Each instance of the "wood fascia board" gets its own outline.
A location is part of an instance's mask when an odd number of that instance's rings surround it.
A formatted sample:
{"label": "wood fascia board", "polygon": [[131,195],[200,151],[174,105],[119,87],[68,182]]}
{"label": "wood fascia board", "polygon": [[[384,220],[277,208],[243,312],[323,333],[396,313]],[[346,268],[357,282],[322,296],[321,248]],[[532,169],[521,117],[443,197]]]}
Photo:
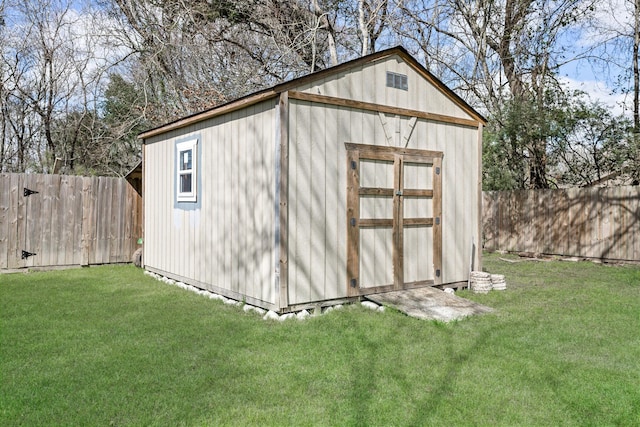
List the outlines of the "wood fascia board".
{"label": "wood fascia board", "polygon": [[289,222],[288,218],[289,158],[288,144],[289,140],[289,109],[288,92],[280,92],[278,103],[276,107],[276,122],[277,130],[276,147],[278,158],[276,160],[278,163],[276,175],[277,196],[276,205],[277,210],[276,214],[277,228],[276,245],[275,249],[278,262],[277,266],[278,272],[278,286],[276,290],[280,309],[282,310],[289,306],[288,245],[288,240],[289,236],[288,229]]}
{"label": "wood fascia board", "polygon": [[395,147],[389,146],[381,146],[364,144],[352,143],[344,143],[346,151],[357,151],[364,154],[361,156],[370,159],[393,161],[395,154],[419,156],[430,158],[441,158],[444,156],[443,152],[419,149]]}
{"label": "wood fascia board", "polygon": [[399,54],[403,49],[397,47],[378,52],[362,57],[322,70],[301,77],[278,85],[273,88],[276,92],[290,91],[294,91],[301,86],[323,79],[328,76],[335,75],[347,70],[361,66],[368,63],[372,63],[387,57]]}
{"label": "wood fascia board", "polygon": [[[272,87],[202,112],[191,115],[138,134],[138,138],[143,140],[166,132],[188,126],[217,116],[235,111],[278,96],[281,92],[294,91],[301,86],[347,70],[361,66],[368,63],[373,63],[394,55],[398,56],[448,98],[475,120],[457,119],[465,121],[462,125],[476,127],[479,122],[486,126],[487,120],[413,58],[403,47],[395,47],[343,63]],[[428,120],[442,121],[437,117],[445,118],[450,117],[433,114]],[[405,110],[403,115],[416,116],[410,114],[411,110]],[[392,114],[399,114],[392,110],[388,111]]]}
{"label": "wood fascia board", "polygon": [[476,257],[474,269],[478,271],[482,271],[483,263],[481,246],[482,244],[483,218],[483,176],[482,172],[483,168],[483,158],[482,154],[483,150],[483,126],[481,123],[478,127],[477,157],[478,155],[477,164],[477,199],[478,197],[477,206],[477,221],[475,249],[475,257]]}
{"label": "wood fascia board", "polygon": [[389,114],[411,117],[415,117],[431,121],[452,124],[469,127],[477,128],[480,122],[476,120],[460,118],[439,114],[401,108],[385,105],[328,96],[296,91],[289,91],[289,98],[304,101],[364,110],[375,112]]}
{"label": "wood fascia board", "polygon": [[326,77],[363,64],[376,61],[382,58],[396,54],[403,50],[400,48],[391,48],[393,49],[379,52],[334,66],[293,80],[276,85],[271,88],[261,91],[202,112],[191,115],[146,131],[138,135],[138,139],[145,139],[173,130],[188,126],[195,123],[227,113],[235,111],[269,99],[277,97],[281,93],[286,92],[295,88]]}
{"label": "wood fascia board", "polygon": [[144,132],[138,135],[138,139],[146,139],[163,133],[181,128],[224,114],[236,111],[267,100],[277,97],[279,92],[269,89],[231,102],[200,113],[195,114]]}
{"label": "wood fascia board", "polygon": [[[142,202],[141,207],[142,211],[141,220],[141,236],[143,245],[142,247],[144,248],[145,237],[145,229],[146,231],[145,222],[146,218],[145,213],[146,202],[145,192],[146,181],[145,177],[146,169],[146,164],[145,160],[146,152],[146,147],[143,143],[141,149],[142,153],[142,157],[140,163],[142,171],[142,196],[141,194]],[[145,269],[144,249],[141,263],[141,268]]]}
{"label": "wood fascia board", "polygon": [[434,272],[434,284],[443,284],[443,279],[442,262],[443,258],[442,233],[442,226],[444,219],[442,209],[442,178],[443,174],[442,167],[442,158],[435,158],[432,169],[432,184],[434,195],[432,201],[432,215],[435,220],[433,225],[432,236],[433,241],[432,252]]}
{"label": "wood fascia board", "polygon": [[347,148],[346,204],[347,256],[347,297],[353,297],[358,296],[360,291],[359,284],[360,280],[359,273],[360,246],[359,248],[360,236],[359,227],[357,223],[360,219],[360,207],[358,191],[360,187],[359,174],[360,162],[358,149],[351,149],[347,145]]}
{"label": "wood fascia board", "polygon": [[274,87],[277,92],[284,91],[294,91],[299,87],[323,78],[328,75],[334,74],[369,63],[373,63],[394,55],[398,56],[439,91],[458,106],[466,113],[472,117],[475,124],[469,126],[476,127],[478,122],[486,125],[487,119],[479,113],[465,101],[425,68],[402,47],[395,47],[382,51],[341,64],[282,84]]}

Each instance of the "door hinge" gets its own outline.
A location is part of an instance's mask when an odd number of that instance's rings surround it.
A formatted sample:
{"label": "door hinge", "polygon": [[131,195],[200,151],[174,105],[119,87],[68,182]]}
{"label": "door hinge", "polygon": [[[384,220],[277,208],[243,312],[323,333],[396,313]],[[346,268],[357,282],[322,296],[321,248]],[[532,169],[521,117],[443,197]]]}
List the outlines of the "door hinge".
{"label": "door hinge", "polygon": [[435,219],[435,223],[436,225],[440,225],[440,217],[436,217]]}
{"label": "door hinge", "polygon": [[22,250],[21,255],[21,259],[26,259],[32,256],[38,255],[36,253],[32,253],[24,250]]}
{"label": "door hinge", "polygon": [[440,175],[440,167],[436,167],[435,170],[436,175]]}
{"label": "door hinge", "polygon": [[441,273],[441,270],[440,269],[436,269],[435,273],[436,277],[440,277]]}
{"label": "door hinge", "polygon": [[353,278],[352,278],[350,282],[350,286],[353,288],[356,288],[357,286],[357,279]]}
{"label": "door hinge", "polygon": [[352,217],[350,220],[350,225],[353,227],[357,226],[356,225],[356,219]]}
{"label": "door hinge", "polygon": [[27,197],[34,194],[38,194],[40,192],[33,190],[29,189],[25,187],[23,190],[23,193],[24,197]]}

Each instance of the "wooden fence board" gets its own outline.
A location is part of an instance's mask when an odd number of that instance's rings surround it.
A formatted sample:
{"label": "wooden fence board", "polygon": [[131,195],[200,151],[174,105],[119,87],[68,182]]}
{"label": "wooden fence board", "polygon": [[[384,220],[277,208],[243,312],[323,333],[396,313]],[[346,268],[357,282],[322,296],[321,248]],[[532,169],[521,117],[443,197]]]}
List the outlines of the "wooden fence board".
{"label": "wooden fence board", "polygon": [[8,264],[9,244],[10,216],[9,218],[11,189],[10,184],[10,177],[6,174],[0,174],[0,269],[7,268]]}
{"label": "wooden fence board", "polygon": [[42,184],[42,191],[40,195],[41,211],[40,238],[41,244],[39,258],[38,258],[41,265],[56,265],[54,261],[51,258],[51,254],[53,245],[51,241],[52,237],[51,232],[53,218],[56,217],[50,191],[50,182],[52,177],[44,174]]}
{"label": "wooden fence board", "polygon": [[483,226],[484,248],[488,250],[498,250],[617,260],[640,261],[640,186],[628,186],[626,187],[594,188],[579,188],[552,190],[501,192],[485,192],[483,196]]}
{"label": "wooden fence board", "polygon": [[82,179],[82,200],[81,233],[82,235],[80,249],[81,254],[80,259],[80,265],[84,266],[89,265],[89,261],[92,235],[90,227],[93,217],[92,218],[93,207],[91,203],[91,189],[93,180],[87,177]]}
{"label": "wooden fence board", "polygon": [[[83,197],[83,188],[84,178],[79,176],[77,177],[73,177],[74,181],[74,193],[73,214],[74,218],[73,229],[73,243],[74,241],[72,257],[73,260],[72,265],[81,264],[82,260],[82,250],[83,236],[82,232],[83,216],[83,208],[84,204]],[[76,243],[80,241],[80,244]]]}
{"label": "wooden fence board", "polygon": [[39,217],[41,208],[42,180],[38,181],[38,175],[24,175],[23,187],[38,192],[28,196],[24,196],[24,192],[18,196],[23,198],[25,206],[25,220],[26,224],[25,233],[25,241],[23,249],[36,255],[31,256],[24,260],[24,266],[29,267],[37,264],[41,255],[41,240],[40,235],[41,221]]}
{"label": "wooden fence board", "polygon": [[[124,222],[125,218],[120,209],[112,209],[112,220],[110,224],[112,228],[112,234],[114,237],[112,246],[110,249],[110,262],[123,262],[128,260],[123,256],[124,242],[124,237],[125,229]],[[126,207],[126,203],[125,194],[123,186],[115,185],[114,188],[113,200],[115,201],[111,206],[119,206]]]}
{"label": "wooden fence board", "polygon": [[9,174],[10,186],[9,215],[10,228],[8,233],[9,239],[8,260],[7,267],[11,269],[20,267],[20,253],[21,249],[18,247],[23,243],[19,240],[24,238],[20,236],[21,220],[22,215],[19,209],[19,200],[22,195],[20,194],[21,176],[14,174]]}
{"label": "wooden fence board", "polygon": [[90,215],[87,227],[89,235],[88,250],[89,255],[88,260],[89,264],[93,264],[97,263],[96,256],[98,237],[98,231],[99,225],[97,212],[99,208],[98,203],[98,196],[100,189],[100,180],[95,178],[89,188],[88,201]]}
{"label": "wooden fence board", "polygon": [[105,177],[100,177],[97,198],[98,203],[97,208],[97,222],[98,226],[97,231],[97,238],[95,254],[96,254],[96,258],[95,262],[102,264],[108,262],[109,237],[109,225],[107,220],[103,218],[110,218],[111,206],[111,198],[112,194],[111,181]]}
{"label": "wooden fence board", "polygon": [[60,211],[62,212],[61,225],[62,233],[60,237],[61,243],[59,252],[58,262],[67,265],[73,264],[73,248],[74,244],[73,235],[74,223],[76,219],[74,216],[75,210],[73,206],[75,202],[75,197],[74,193],[75,189],[75,181],[73,177],[63,176],[61,179],[59,202],[61,207]]}
{"label": "wooden fence board", "polygon": [[[633,190],[630,188],[628,188],[627,195],[629,202],[628,211],[631,216],[636,218],[640,218],[640,198],[633,198]],[[631,240],[630,244],[632,249],[630,250],[632,253],[633,259],[640,259],[640,233],[636,232],[630,232]],[[633,230],[633,222],[626,225],[628,230]]]}
{"label": "wooden fence board", "polygon": [[[142,235],[142,201],[140,195],[123,179],[115,178],[28,174],[8,174],[0,174],[0,269],[16,269],[30,267],[101,264],[115,262],[128,262],[137,247],[137,239]],[[25,259],[20,258],[23,250],[37,254]],[[24,187],[39,192],[28,196],[24,196]]]}
{"label": "wooden fence board", "polygon": [[539,228],[538,240],[541,240],[543,243],[540,248],[540,252],[547,253],[551,250],[552,244],[552,236],[549,232],[553,223],[552,212],[553,214],[553,204],[550,191],[546,190],[541,192],[542,198],[542,204],[544,207],[539,218],[541,225]]}

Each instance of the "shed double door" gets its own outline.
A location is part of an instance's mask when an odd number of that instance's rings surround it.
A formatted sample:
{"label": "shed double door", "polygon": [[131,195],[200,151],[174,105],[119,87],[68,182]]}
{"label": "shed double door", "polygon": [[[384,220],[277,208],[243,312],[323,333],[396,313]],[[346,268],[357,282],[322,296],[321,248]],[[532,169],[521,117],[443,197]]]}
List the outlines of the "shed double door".
{"label": "shed double door", "polygon": [[442,271],[442,152],[413,149],[346,143],[347,152],[347,283],[349,296],[354,296],[398,290],[441,283]]}

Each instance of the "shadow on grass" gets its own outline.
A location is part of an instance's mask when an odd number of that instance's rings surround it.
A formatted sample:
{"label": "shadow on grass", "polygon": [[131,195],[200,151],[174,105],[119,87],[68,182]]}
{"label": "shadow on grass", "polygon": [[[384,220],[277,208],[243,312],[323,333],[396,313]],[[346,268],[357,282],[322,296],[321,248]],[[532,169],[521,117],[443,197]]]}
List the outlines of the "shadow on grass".
{"label": "shadow on grass", "polygon": [[[438,376],[430,386],[431,392],[427,393],[424,399],[418,403],[414,416],[409,424],[412,425],[427,425],[431,417],[434,413],[438,413],[443,405],[451,406],[450,400],[455,398],[455,384],[474,354],[486,346],[491,332],[484,330],[468,345],[464,349],[456,350],[453,336],[456,330],[445,324],[434,322],[440,332],[446,336],[446,366],[442,373]],[[412,390],[411,386],[408,391]]]}
{"label": "shadow on grass", "polygon": [[[433,336],[433,343],[423,343],[418,354],[410,343],[397,338],[396,330],[390,329],[382,333],[362,328],[353,331],[349,341],[353,351],[348,372],[350,376],[349,385],[348,402],[342,402],[349,408],[347,412],[348,425],[387,425],[395,423],[401,425],[428,425],[434,422],[434,416],[451,410],[452,403],[456,398],[456,384],[475,354],[482,351],[487,345],[492,334],[491,330],[487,329],[474,333],[475,337],[465,345],[462,341],[456,339],[455,335],[469,332],[458,328],[454,325],[435,321],[411,320],[420,324],[412,325],[427,333],[417,335],[416,339],[423,339]],[[425,370],[411,375],[402,362],[413,358],[424,358],[424,364],[416,363]],[[443,351],[438,357],[434,359],[434,351]],[[381,348],[388,345],[392,348]]]}

